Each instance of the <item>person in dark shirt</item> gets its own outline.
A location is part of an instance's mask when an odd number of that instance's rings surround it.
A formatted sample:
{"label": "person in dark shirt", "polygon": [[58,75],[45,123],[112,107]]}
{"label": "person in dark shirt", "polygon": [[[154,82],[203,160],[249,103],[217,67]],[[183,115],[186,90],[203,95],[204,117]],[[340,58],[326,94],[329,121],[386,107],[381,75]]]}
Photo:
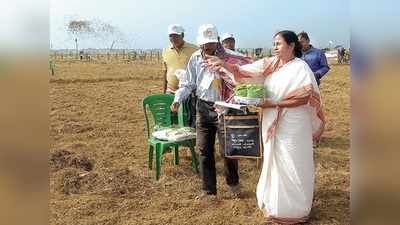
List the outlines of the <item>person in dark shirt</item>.
{"label": "person in dark shirt", "polygon": [[330,69],[329,65],[328,67],[327,59],[323,51],[319,49],[315,48],[310,44],[310,40],[308,35],[306,32],[302,32],[298,34],[299,42],[301,43],[302,47],[302,54],[303,52],[302,58],[309,66],[313,72],[318,85],[320,85],[320,80]]}

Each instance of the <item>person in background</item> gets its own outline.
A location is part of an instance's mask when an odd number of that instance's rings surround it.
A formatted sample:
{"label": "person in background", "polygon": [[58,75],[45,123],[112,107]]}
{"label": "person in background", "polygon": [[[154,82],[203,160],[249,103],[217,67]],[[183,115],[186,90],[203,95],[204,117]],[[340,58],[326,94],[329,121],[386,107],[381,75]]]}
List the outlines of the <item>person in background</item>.
{"label": "person in background", "polygon": [[338,64],[342,64],[344,63],[345,55],[345,48],[343,47],[339,47],[337,50],[337,54]]}
{"label": "person in background", "polygon": [[299,33],[298,36],[299,41],[302,47],[302,58],[309,66],[313,72],[318,85],[319,87],[321,78],[330,70],[330,68],[327,62],[327,59],[323,51],[319,49],[313,47],[310,43],[310,39],[307,33],[303,31],[303,32]]}
{"label": "person in background", "polygon": [[233,51],[235,51],[235,39],[233,35],[234,34],[226,33],[225,34],[221,36],[221,41],[224,48],[229,49]]}
{"label": "person in background", "polygon": [[[185,69],[190,56],[199,48],[195,45],[184,41],[184,29],[181,25],[177,24],[173,24],[168,27],[168,34],[171,45],[164,49],[162,53],[163,63],[163,75],[164,79],[163,90],[164,93],[169,93],[174,94],[177,89],[178,89],[179,81],[175,73],[179,69]],[[194,127],[195,125],[196,99],[194,93],[185,101],[185,106],[188,112],[188,120],[189,126]]]}

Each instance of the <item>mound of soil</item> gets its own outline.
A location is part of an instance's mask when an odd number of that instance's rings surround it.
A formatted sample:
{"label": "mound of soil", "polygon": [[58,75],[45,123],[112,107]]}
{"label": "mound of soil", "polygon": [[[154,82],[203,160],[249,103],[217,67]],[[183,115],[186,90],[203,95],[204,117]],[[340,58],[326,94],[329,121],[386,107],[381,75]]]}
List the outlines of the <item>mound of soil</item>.
{"label": "mound of soil", "polygon": [[72,194],[78,194],[87,192],[95,190],[100,184],[98,174],[90,172],[83,173],[78,169],[73,168],[69,168],[61,171],[61,175],[57,176],[56,186],[59,192],[67,195]]}
{"label": "mound of soil", "polygon": [[87,172],[81,169],[73,168],[67,168],[57,172],[56,187],[59,192],[67,195],[74,194],[93,193],[105,196],[114,197],[134,198],[140,195],[146,195],[152,193],[152,186],[150,181],[144,177],[140,177],[127,168],[118,169],[105,172],[97,173],[93,171]]}
{"label": "mound of soil", "polygon": [[111,171],[105,184],[106,188],[102,194],[110,195],[114,197],[136,197],[142,191],[152,186],[151,185],[149,180],[138,176],[131,171],[127,167],[122,169],[118,169]]}
{"label": "mound of soil", "polygon": [[51,154],[50,159],[50,167],[53,171],[57,171],[66,168],[70,167],[78,169],[82,169],[86,171],[90,171],[93,169],[94,165],[94,160],[89,159],[87,156],[78,154],[77,153],[66,150],[59,150]]}

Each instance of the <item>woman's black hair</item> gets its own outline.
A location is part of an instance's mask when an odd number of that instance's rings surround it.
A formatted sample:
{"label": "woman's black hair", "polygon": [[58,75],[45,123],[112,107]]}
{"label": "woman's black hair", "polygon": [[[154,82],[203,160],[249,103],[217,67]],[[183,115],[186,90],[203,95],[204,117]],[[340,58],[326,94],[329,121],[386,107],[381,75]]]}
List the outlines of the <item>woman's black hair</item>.
{"label": "woman's black hair", "polygon": [[294,50],[294,54],[295,56],[300,58],[302,55],[302,47],[298,39],[298,37],[295,32],[287,30],[283,30],[275,34],[274,37],[278,36],[279,35],[283,38],[288,45],[289,45],[292,43],[296,44],[295,45]]}

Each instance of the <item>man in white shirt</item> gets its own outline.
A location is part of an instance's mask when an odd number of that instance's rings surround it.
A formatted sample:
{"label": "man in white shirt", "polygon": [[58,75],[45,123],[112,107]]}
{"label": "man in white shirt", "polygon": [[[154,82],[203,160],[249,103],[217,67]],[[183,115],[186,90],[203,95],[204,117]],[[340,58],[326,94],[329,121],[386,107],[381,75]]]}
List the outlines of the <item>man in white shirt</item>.
{"label": "man in white shirt", "polygon": [[176,91],[174,103],[170,106],[172,111],[177,111],[179,106],[190,94],[194,89],[198,99],[197,104],[196,133],[197,131],[196,146],[200,153],[200,165],[202,177],[202,188],[203,192],[200,196],[217,195],[215,159],[214,155],[215,149],[215,138],[218,133],[220,148],[220,152],[224,160],[224,171],[226,182],[234,196],[239,195],[239,185],[238,162],[237,160],[226,158],[224,152],[225,143],[224,140],[224,130],[223,123],[216,113],[214,106],[214,102],[226,99],[228,95],[225,95],[221,86],[226,85],[228,81],[221,77],[214,71],[204,65],[206,55],[217,55],[222,54],[226,56],[225,59],[228,60],[229,56],[218,41],[218,33],[216,27],[211,24],[201,25],[198,31],[197,43],[200,47],[199,51],[194,52],[189,61],[187,67],[187,81],[180,84],[180,88]]}

